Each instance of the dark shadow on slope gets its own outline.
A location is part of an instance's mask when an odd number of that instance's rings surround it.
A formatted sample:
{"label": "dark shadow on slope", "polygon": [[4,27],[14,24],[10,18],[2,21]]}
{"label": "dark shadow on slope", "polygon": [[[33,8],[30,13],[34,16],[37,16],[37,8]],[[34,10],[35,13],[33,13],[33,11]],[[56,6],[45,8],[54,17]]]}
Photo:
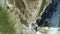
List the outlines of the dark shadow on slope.
{"label": "dark shadow on slope", "polygon": [[[52,23],[48,23],[48,21],[52,16],[55,11],[56,13],[56,8],[58,4],[58,0],[52,0],[52,3],[49,4],[45,10],[41,17],[43,18],[36,20],[36,24],[37,22],[38,26],[45,27],[52,27],[54,25]],[[47,19],[48,19],[48,20],[47,21]]]}

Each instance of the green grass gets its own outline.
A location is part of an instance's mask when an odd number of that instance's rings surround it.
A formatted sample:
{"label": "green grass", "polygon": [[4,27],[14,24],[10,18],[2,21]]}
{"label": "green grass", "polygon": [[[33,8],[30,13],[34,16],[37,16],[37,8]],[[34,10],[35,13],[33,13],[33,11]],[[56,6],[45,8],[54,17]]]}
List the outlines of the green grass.
{"label": "green grass", "polygon": [[13,26],[15,25],[11,23],[13,23],[14,22],[9,22],[9,12],[8,14],[6,9],[5,11],[0,5],[0,32],[3,34],[14,34],[15,30]]}
{"label": "green grass", "polygon": [[39,17],[41,12],[42,12],[45,5],[46,4],[46,0],[43,0],[41,6],[40,10],[39,11],[38,15]]}
{"label": "green grass", "polygon": [[25,5],[23,1],[21,0],[15,0],[16,6],[18,8],[21,10],[23,8],[25,8]]}
{"label": "green grass", "polygon": [[[25,15],[25,17],[27,18],[28,17],[26,12],[26,14],[25,14],[26,10],[26,8],[24,2],[21,0],[15,0],[15,4],[18,9],[20,10],[23,15]],[[23,17],[22,19],[20,15],[19,17],[20,19],[22,24],[26,25],[27,27],[27,20],[24,20]],[[11,0],[9,1],[12,2]],[[23,9],[23,10],[22,11],[22,9]],[[29,15],[30,15],[30,14],[29,13]]]}
{"label": "green grass", "polygon": [[28,23],[27,20],[22,19],[24,18],[21,18],[20,14],[19,17],[21,21],[21,23],[28,27]]}

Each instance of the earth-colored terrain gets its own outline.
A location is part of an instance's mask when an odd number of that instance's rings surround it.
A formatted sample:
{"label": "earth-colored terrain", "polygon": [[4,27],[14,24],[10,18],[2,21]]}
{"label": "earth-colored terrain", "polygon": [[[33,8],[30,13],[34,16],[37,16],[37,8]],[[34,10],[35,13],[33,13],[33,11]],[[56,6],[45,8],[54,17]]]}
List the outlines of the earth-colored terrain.
{"label": "earth-colored terrain", "polygon": [[[45,11],[46,7],[52,2],[51,0],[0,0],[0,4],[1,6],[0,6],[0,16],[2,16],[2,17],[0,17],[0,22],[1,24],[0,24],[0,31],[1,33],[0,34],[36,34],[36,31],[33,29],[33,30],[31,30],[32,27],[31,25],[33,23],[35,24],[35,22],[37,19],[40,19],[43,12]],[[41,27],[38,30],[42,34],[51,34],[52,33],[55,34],[56,32],[60,32],[58,31],[58,28],[55,29],[55,28],[49,28],[49,27]],[[8,14],[4,14],[4,12]],[[9,15],[6,17],[5,15]],[[1,11],[4,10],[4,11]],[[1,9],[3,9],[1,10]],[[6,20],[4,21],[4,20]],[[6,25],[4,26],[4,25]],[[3,12],[3,13],[2,12]],[[3,16],[2,15],[3,15]],[[2,26],[1,26],[2,25]],[[54,29],[54,30],[53,30]],[[54,31],[54,32],[53,32]]]}

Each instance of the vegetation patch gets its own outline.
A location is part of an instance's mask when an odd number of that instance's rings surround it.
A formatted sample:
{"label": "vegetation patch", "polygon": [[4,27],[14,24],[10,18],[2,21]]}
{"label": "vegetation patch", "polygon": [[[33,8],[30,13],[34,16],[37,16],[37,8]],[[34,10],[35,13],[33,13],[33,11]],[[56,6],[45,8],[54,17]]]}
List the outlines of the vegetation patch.
{"label": "vegetation patch", "polygon": [[7,13],[7,10],[3,9],[0,5],[0,32],[3,34],[14,34],[15,32],[15,30],[13,26],[15,25],[11,23],[13,23],[14,22],[9,22],[9,13]]}
{"label": "vegetation patch", "polygon": [[39,9],[38,16],[39,16],[41,12],[42,12],[44,7],[46,3],[46,0],[43,0],[41,6],[40,11]]}

